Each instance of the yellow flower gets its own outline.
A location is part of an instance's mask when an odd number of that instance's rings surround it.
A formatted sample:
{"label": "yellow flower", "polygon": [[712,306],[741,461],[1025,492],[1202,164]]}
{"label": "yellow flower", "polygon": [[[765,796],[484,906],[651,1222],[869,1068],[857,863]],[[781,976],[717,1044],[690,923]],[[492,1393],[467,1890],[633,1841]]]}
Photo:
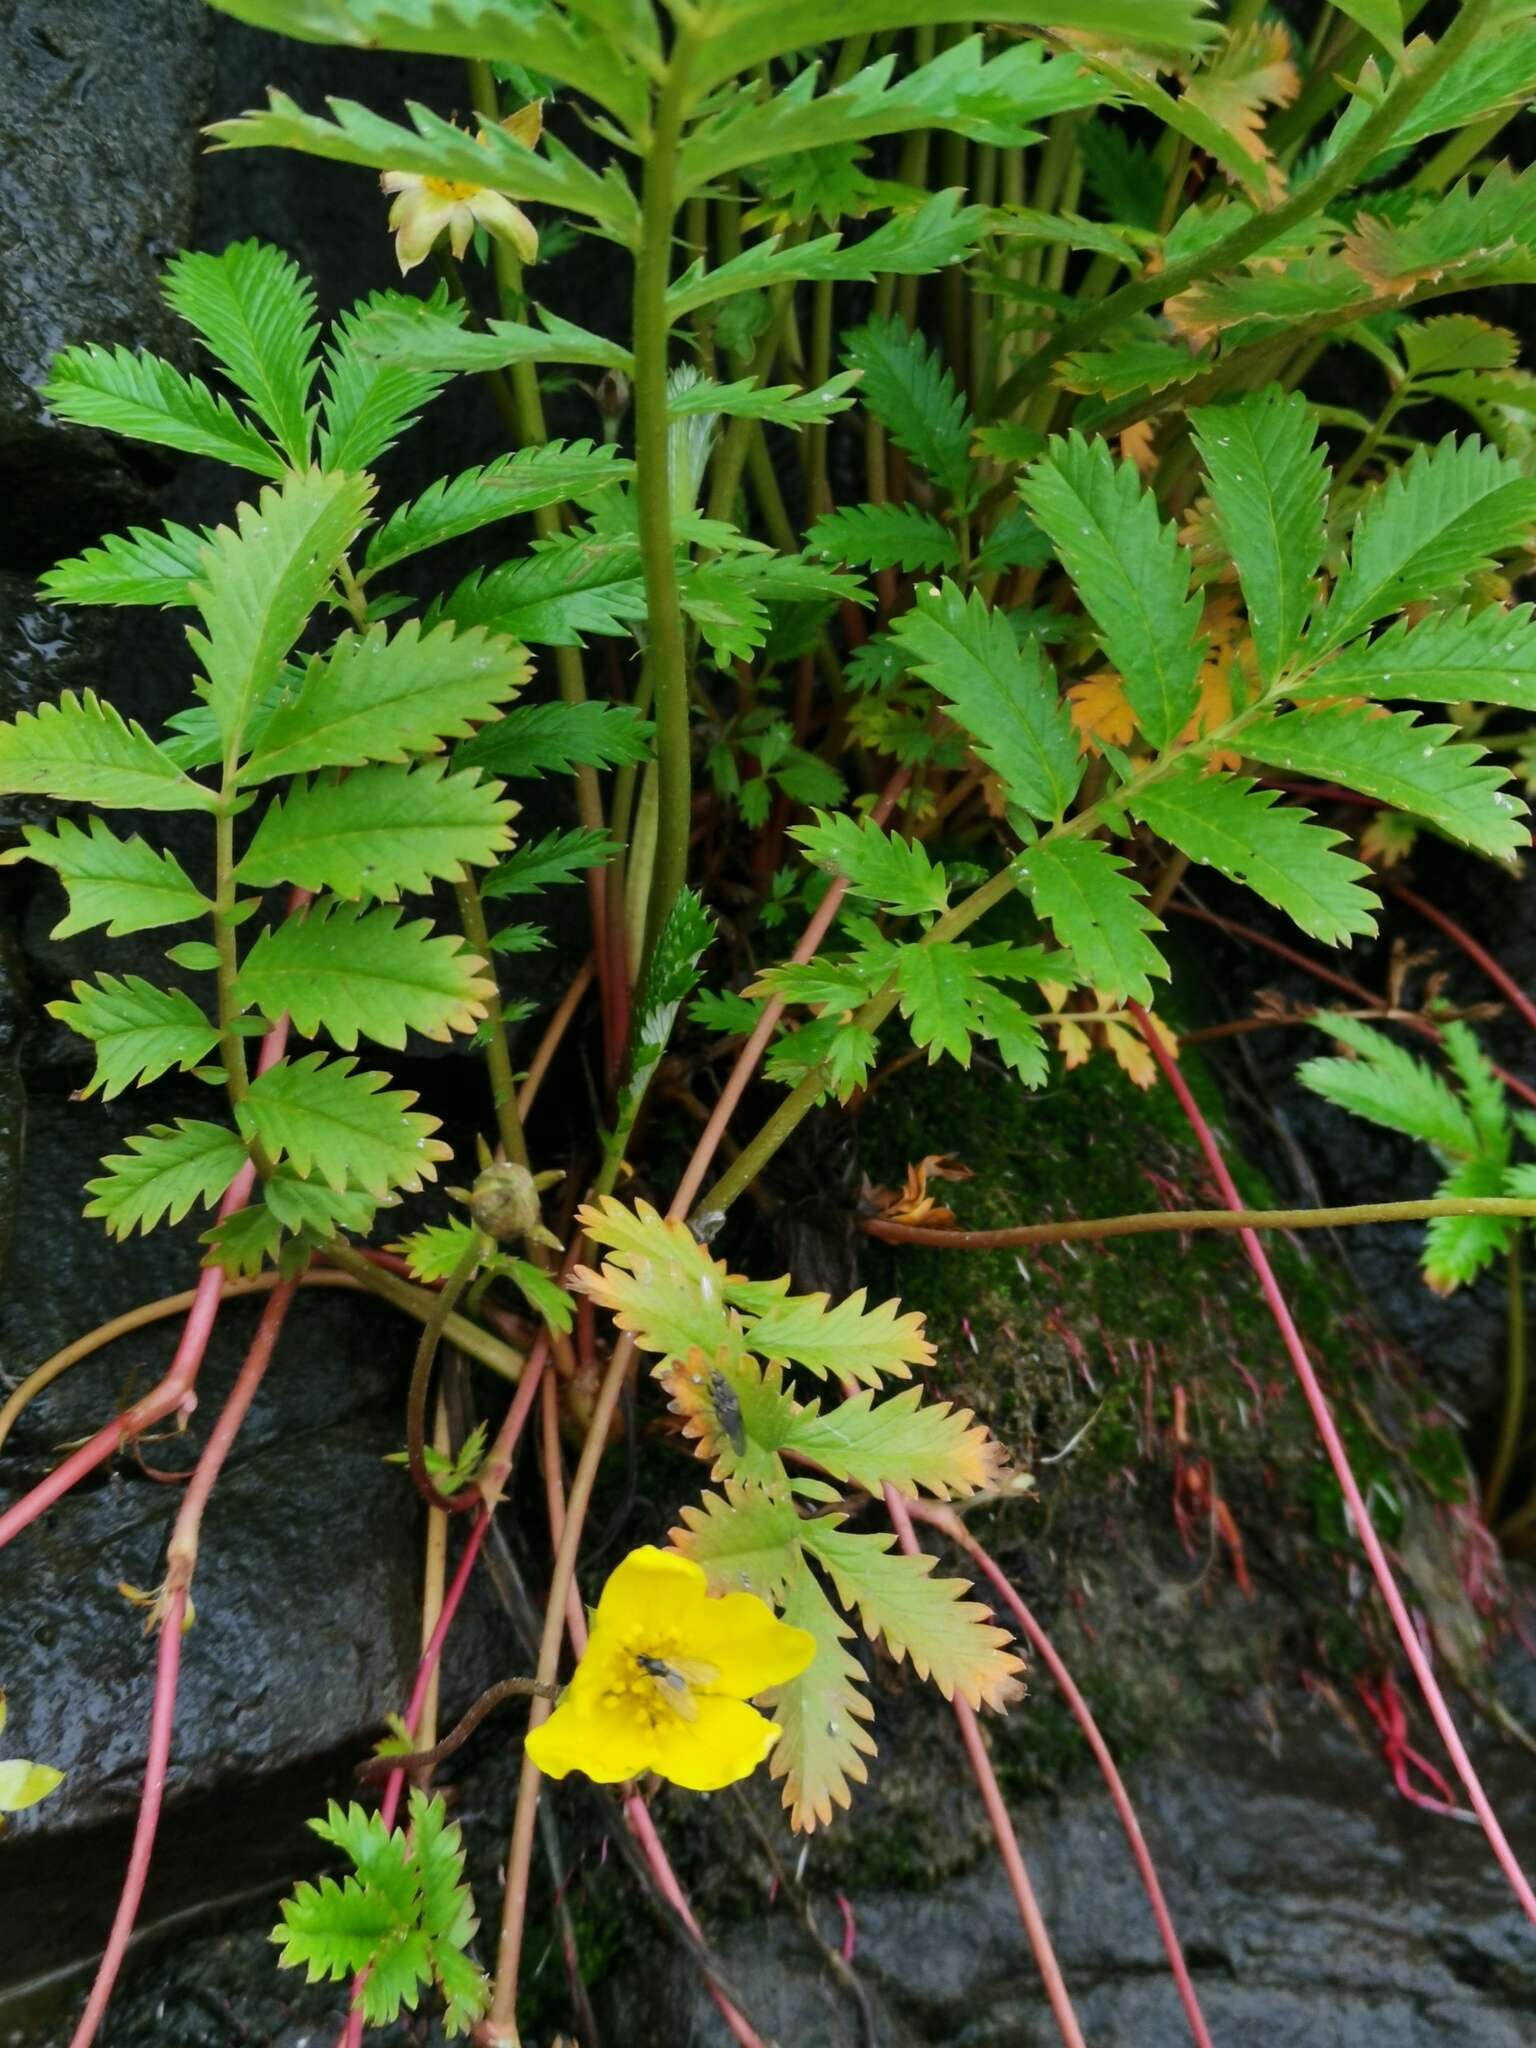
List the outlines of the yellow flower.
{"label": "yellow flower", "polygon": [[[463,258],[477,224],[512,246],[523,264],[532,264],[538,256],[538,234],[532,222],[508,196],[488,185],[391,169],[380,174],[383,191],[394,196],[388,224],[395,231],[396,255],[403,275],[422,262],[446,230],[455,258]],[[530,149],[537,144],[541,131],[542,102],[533,102],[500,124],[505,132]]]}
{"label": "yellow flower", "polygon": [[596,1782],[615,1783],[652,1771],[690,1790],[713,1791],[747,1776],[763,1761],[782,1731],[747,1702],[752,1696],[796,1678],[811,1662],[816,1645],[810,1633],[781,1622],[762,1599],[745,1592],[710,1598],[702,1569],[679,1554],[646,1545],[630,1553],[610,1575],[594,1614],[589,1643],[552,1716],[526,1738],[526,1751],[544,1774],[557,1778],[578,1769]]}

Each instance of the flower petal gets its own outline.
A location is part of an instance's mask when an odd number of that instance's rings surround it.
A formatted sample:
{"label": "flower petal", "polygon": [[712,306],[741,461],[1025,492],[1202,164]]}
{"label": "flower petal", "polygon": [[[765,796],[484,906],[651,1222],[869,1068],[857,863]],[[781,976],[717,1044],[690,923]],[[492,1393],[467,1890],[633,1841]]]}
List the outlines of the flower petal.
{"label": "flower petal", "polygon": [[691,1625],[696,1609],[704,1604],[707,1582],[702,1568],[680,1554],[645,1544],[630,1552],[611,1573],[603,1589],[593,1620],[593,1639],[611,1632],[643,1649],[672,1636],[691,1642]]}
{"label": "flower petal", "polygon": [[566,1697],[539,1728],[530,1730],[525,1740],[525,1752],[545,1775],[558,1779],[577,1769],[597,1783],[615,1783],[630,1779],[649,1767],[652,1742],[649,1726],[642,1716],[621,1706],[587,1705]]}
{"label": "flower petal", "polygon": [[799,1676],[810,1665],[815,1653],[815,1638],[807,1631],[781,1622],[762,1598],[744,1591],[706,1600],[688,1617],[688,1654],[718,1667],[721,1676],[711,1691],[747,1699]]}
{"label": "flower petal", "polygon": [[697,1716],[693,1721],[670,1717],[656,1725],[647,1760],[649,1768],[681,1787],[700,1792],[714,1791],[750,1775],[768,1754],[781,1733],[779,1727],[743,1701],[712,1695],[696,1695]]}
{"label": "flower petal", "polygon": [[543,102],[541,98],[528,103],[503,119],[499,125],[504,132],[531,150],[538,144],[542,131],[542,116]]}
{"label": "flower petal", "polygon": [[23,1760],[0,1761],[0,1812],[15,1812],[30,1806],[50,1794],[63,1782],[64,1774],[56,1768]]}
{"label": "flower petal", "polygon": [[391,211],[392,224],[397,228],[396,243],[397,259],[403,275],[424,260],[450,219],[453,211],[452,203],[435,199],[424,193],[402,195]]}
{"label": "flower petal", "polygon": [[422,175],[405,171],[387,170],[380,174],[380,184],[383,191],[388,194],[397,194],[421,189],[426,182]]}
{"label": "flower petal", "polygon": [[479,192],[468,202],[471,213],[489,232],[511,245],[524,265],[535,263],[538,253],[538,234],[529,218],[505,194],[487,189]]}
{"label": "flower petal", "polygon": [[475,215],[471,205],[463,201],[454,201],[449,214],[450,244],[455,258],[461,261],[467,250],[475,230]]}

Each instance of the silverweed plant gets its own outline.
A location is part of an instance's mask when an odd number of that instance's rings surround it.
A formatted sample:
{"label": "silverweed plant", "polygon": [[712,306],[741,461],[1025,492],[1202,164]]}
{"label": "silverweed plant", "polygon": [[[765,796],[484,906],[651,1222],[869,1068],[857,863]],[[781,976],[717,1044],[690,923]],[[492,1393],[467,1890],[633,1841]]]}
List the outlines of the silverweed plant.
{"label": "silverweed plant", "polygon": [[[1536,4],[1466,0],[1422,34],[1400,0],[1279,10],[1185,0],[666,0],[213,0],[246,23],[304,40],[463,58],[474,130],[421,106],[272,103],[213,123],[212,147],[306,152],[381,177],[402,274],[436,261],[433,289],[374,294],[320,334],[312,286],[283,252],[255,241],[174,259],[165,295],[205,349],[209,382],[127,348],[69,347],[45,387],[58,418],[229,466],[248,491],[228,525],[132,529],[52,571],[52,601],[183,611],[193,674],[187,705],[153,734],[89,690],[0,726],[0,787],[80,806],[6,855],[52,867],[69,900],[59,932],[165,930],[194,991],[104,969],[53,1009],[93,1046],[102,1097],[182,1072],[207,1085],[207,1115],[151,1124],[90,1183],[87,1211],[120,1238],[206,1212],[199,1296],[169,1375],[0,1517],[8,1542],[96,1466],[186,1404],[227,1277],[271,1285],[257,1340],[178,1511],[150,1616],[160,1640],[146,1802],[113,1937],[74,2041],[95,2038],[134,1922],[154,1835],[203,1507],[301,1285],[330,1267],[419,1322],[402,1459],[437,1531],[467,1530],[454,1582],[428,1585],[429,1647],[400,1723],[380,1748],[381,1808],[333,1805],[315,1829],[353,1867],[284,1903],[281,1961],[354,1983],[346,2041],[432,1995],[451,2034],[514,2044],[541,1773],[612,1782],[649,1877],[682,1920],[733,2038],[760,2041],[693,1920],[645,1800],[644,1773],[710,1791],[768,1762],[796,1830],[832,1823],[876,1754],[860,1630],[952,1700],[1063,2041],[1082,2041],[975,1718],[1021,1707],[1023,1657],[967,1580],[937,1573],[914,1518],[975,1566],[1054,1676],[1059,1662],[1025,1605],[948,1505],[1028,1488],[982,1419],[901,1381],[936,1364],[919,1313],[732,1271],[732,1213],[813,1108],[856,1104],[906,1059],[988,1061],[1023,1090],[1094,1054],[1173,1087],[1224,1175],[1152,1003],[1169,972],[1162,917],[1191,866],[1215,869],[1330,947],[1376,931],[1376,862],[1431,834],[1511,869],[1530,838],[1504,739],[1536,710],[1536,618],[1512,596],[1536,527],[1536,380],[1468,294],[1536,279],[1536,175],[1497,160],[1499,130],[1536,88]],[[1425,1216],[1445,1285],[1517,1242],[1536,1205],[1494,1076],[1460,1024],[1446,1038],[1465,1096],[1388,1065],[1394,1041],[1340,1018],[1354,1062],[1313,1063],[1311,1085],[1435,1144],[1454,1171],[1433,1200],[1276,1215],[1226,1210],[1022,1225],[987,1242],[1242,1226],[1394,1625],[1496,1854],[1528,1914],[1536,1903],[1456,1735],[1307,1356],[1251,1228]],[[498,1939],[484,1949],[441,1797],[431,1678],[536,1401],[543,1417],[552,1555],[534,1669],[492,1690],[531,1702]],[[597,1469],[642,1354],[711,1484],[613,1574],[588,1627],[573,1591]],[[390,1067],[413,1033],[483,1052],[495,1118],[437,1219],[384,1249],[387,1211],[449,1167],[440,1127]],[[514,445],[400,503],[381,503],[379,460],[465,377],[487,382]],[[585,890],[591,944],[521,1076],[510,1030],[531,1010],[519,963],[551,942],[529,899],[560,885]],[[598,1115],[558,1160],[531,1158],[524,1121],[562,1041],[590,1024]],[[513,1388],[503,1422],[456,1443],[432,1426],[432,1377],[445,1339]],[[540,269],[562,248],[627,278],[628,315],[600,334],[540,303]],[[1196,2042],[1210,2039],[1164,1901],[1105,1753]],[[207,883],[118,812],[204,821]],[[549,439],[543,403],[575,372],[593,391],[594,438]],[[873,1234],[964,1246],[923,1191]],[[479,562],[423,601],[423,556],[474,536]],[[528,835],[517,792],[537,780],[571,802],[571,822]],[[682,1168],[656,1138],[664,1103],[700,1126]],[[0,1413],[0,1434],[55,1373],[47,1362]],[[583,1445],[567,1488],[557,1458],[561,1414]],[[665,1214],[629,1185],[673,1179]],[[1521,1450],[1501,1451],[1490,1514]]]}

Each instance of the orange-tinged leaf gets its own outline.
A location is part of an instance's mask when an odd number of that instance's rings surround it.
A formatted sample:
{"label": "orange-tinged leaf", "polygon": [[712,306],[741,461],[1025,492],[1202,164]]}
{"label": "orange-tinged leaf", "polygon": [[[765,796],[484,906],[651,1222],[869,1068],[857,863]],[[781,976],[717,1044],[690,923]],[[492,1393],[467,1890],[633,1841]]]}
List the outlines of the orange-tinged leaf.
{"label": "orange-tinged leaf", "polygon": [[873,1718],[873,1709],[861,1688],[865,1677],[861,1666],[845,1647],[855,1632],[833,1606],[809,1565],[801,1558],[784,1589],[781,1614],[786,1622],[809,1631],[818,1645],[812,1663],[799,1678],[765,1696],[763,1703],[783,1732],[768,1761],[771,1777],[784,1780],[783,1801],[795,1831],[808,1834],[832,1822],[835,1807],[849,1808],[853,1785],[868,1781],[866,1758],[876,1753],[876,1744],[864,1724]]}
{"label": "orange-tinged leaf", "polygon": [[875,1405],[872,1391],[846,1399],[824,1415],[813,1401],[796,1417],[784,1441],[785,1447],[811,1460],[836,1479],[848,1479],[875,1495],[888,1483],[911,1499],[922,1489],[946,1499],[993,1488],[1000,1479],[1007,1458],[1003,1447],[968,1409],[956,1409],[946,1402],[924,1401],[920,1389],[913,1388]]}
{"label": "orange-tinged leaf", "polygon": [[992,1622],[988,1608],[967,1596],[973,1591],[966,1581],[934,1578],[932,1555],[909,1557],[893,1549],[894,1535],[850,1533],[839,1526],[841,1517],[826,1516],[801,1524],[802,1542],[827,1569],[842,1603],[857,1608],[867,1634],[883,1637],[896,1659],[907,1658],[920,1678],[931,1678],[948,1699],[958,1694],[974,1708],[1005,1708],[1021,1695],[1022,1661],[1006,1648],[1012,1638]]}
{"label": "orange-tinged leaf", "polygon": [[1069,687],[1067,694],[1070,702],[1072,724],[1080,735],[1080,750],[1097,752],[1099,740],[1121,748],[1129,744],[1136,731],[1135,719],[1120,677],[1114,670],[1103,670]]}
{"label": "orange-tinged leaf", "polygon": [[1272,203],[1284,194],[1285,182],[1265,138],[1265,109],[1289,106],[1299,91],[1300,77],[1292,58],[1289,32],[1281,22],[1259,22],[1233,36],[1211,64],[1186,82],[1183,98],[1226,132],[1255,164],[1265,168]]}
{"label": "orange-tinged leaf", "polygon": [[1132,462],[1141,476],[1146,479],[1151,476],[1157,465],[1154,421],[1142,420],[1129,425],[1119,434],[1119,448],[1122,458]]}
{"label": "orange-tinged leaf", "polygon": [[[1105,1042],[1121,1068],[1135,1085],[1144,1090],[1151,1088],[1159,1078],[1159,1070],[1154,1055],[1139,1031],[1117,1022],[1104,1024]],[[1148,1018],[1162,1045],[1174,1059],[1178,1057],[1177,1037],[1154,1015],[1148,1012]]]}

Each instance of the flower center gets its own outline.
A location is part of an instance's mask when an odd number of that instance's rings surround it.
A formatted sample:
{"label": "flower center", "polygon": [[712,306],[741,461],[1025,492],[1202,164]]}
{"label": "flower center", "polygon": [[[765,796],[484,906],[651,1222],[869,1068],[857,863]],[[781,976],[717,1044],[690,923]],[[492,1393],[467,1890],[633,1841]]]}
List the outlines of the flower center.
{"label": "flower center", "polygon": [[469,200],[483,188],[473,183],[429,175],[424,178],[424,188],[436,198],[454,202]]}
{"label": "flower center", "polygon": [[714,1684],[720,1676],[717,1666],[676,1654],[671,1644],[660,1644],[647,1651],[632,1651],[633,1677],[618,1691],[654,1725],[664,1718],[673,1717],[692,1723],[698,1716],[696,1691]]}

